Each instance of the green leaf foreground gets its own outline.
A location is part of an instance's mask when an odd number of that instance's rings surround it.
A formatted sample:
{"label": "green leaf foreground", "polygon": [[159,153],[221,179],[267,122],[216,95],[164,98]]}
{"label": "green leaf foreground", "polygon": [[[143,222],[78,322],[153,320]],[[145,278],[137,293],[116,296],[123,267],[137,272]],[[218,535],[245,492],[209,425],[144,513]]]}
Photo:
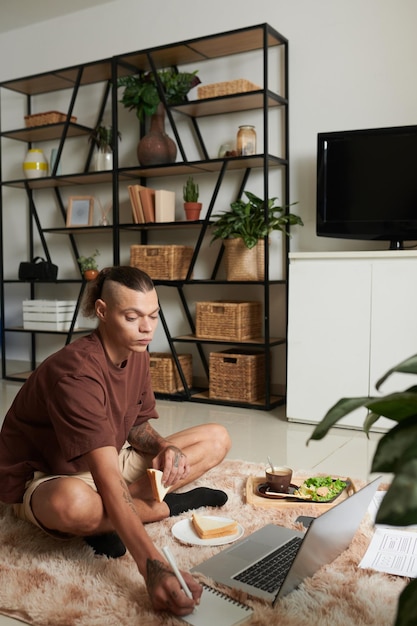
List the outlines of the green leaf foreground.
{"label": "green leaf foreground", "polygon": [[[366,396],[351,398],[342,398],[328,411],[320,423],[318,423],[308,441],[322,439],[334,425],[350,413],[363,406],[368,411],[364,420],[363,429],[367,434],[380,417],[385,417],[397,423],[379,440],[370,471],[394,474],[390,487],[379,508],[376,518],[376,523],[398,526],[407,526],[417,523],[417,385],[406,390],[379,397]],[[399,599],[396,618],[394,626],[417,626],[417,580],[413,580],[403,591]],[[393,373],[417,374],[417,354],[392,368],[378,380],[376,387],[377,391]]]}

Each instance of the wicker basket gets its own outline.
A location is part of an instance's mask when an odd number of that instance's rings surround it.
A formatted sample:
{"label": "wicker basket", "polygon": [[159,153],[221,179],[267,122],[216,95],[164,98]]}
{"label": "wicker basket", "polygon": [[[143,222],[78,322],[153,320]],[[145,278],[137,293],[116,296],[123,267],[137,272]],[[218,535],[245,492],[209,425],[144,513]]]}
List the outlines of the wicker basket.
{"label": "wicker basket", "polygon": [[149,274],[152,279],[167,280],[182,280],[186,278],[193,252],[193,248],[188,246],[174,245],[167,245],[163,246],[153,245],[132,245],[130,253],[130,265],[139,268]]}
{"label": "wicker basket", "polygon": [[225,247],[225,267],[227,280],[232,281],[255,281],[264,280],[265,269],[264,244],[264,240],[260,239],[257,245],[250,249],[248,249],[241,238],[233,238],[231,239],[225,239],[223,243]]}
{"label": "wicker basket", "polygon": [[[170,353],[159,353],[155,352],[150,354],[150,369],[153,391],[163,393],[174,393],[185,390],[173,357]],[[178,358],[187,384],[190,388],[192,385],[192,354],[180,354]]]}
{"label": "wicker basket", "polygon": [[198,98],[201,99],[227,95],[258,90],[261,88],[253,83],[245,79],[237,79],[235,80],[222,82],[199,86],[198,89]]}
{"label": "wicker basket", "polygon": [[210,302],[196,302],[196,334],[197,338],[218,339],[232,341],[243,341],[251,339],[259,338],[262,334],[261,302],[255,301],[244,302],[232,301],[218,301]]}
{"label": "wicker basket", "polygon": [[[67,114],[56,111],[47,111],[49,112],[38,113],[24,116],[26,127],[34,127],[57,123],[65,122],[67,118]],[[73,116],[69,119],[73,123],[77,122],[77,117]]]}
{"label": "wicker basket", "polygon": [[254,402],[265,395],[265,353],[257,351],[241,350],[233,348],[219,353],[210,353],[209,362],[209,398],[217,399],[250,402]]}

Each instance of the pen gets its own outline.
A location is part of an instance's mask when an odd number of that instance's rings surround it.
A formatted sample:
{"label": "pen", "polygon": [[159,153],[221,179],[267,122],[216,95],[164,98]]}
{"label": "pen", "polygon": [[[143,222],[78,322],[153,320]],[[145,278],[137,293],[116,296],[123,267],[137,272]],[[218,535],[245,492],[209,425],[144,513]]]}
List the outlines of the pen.
{"label": "pen", "polygon": [[180,571],[177,565],[174,557],[169,548],[169,547],[165,546],[162,550],[167,559],[168,562],[173,570],[175,575],[181,586],[183,590],[189,599],[194,599],[191,592]]}

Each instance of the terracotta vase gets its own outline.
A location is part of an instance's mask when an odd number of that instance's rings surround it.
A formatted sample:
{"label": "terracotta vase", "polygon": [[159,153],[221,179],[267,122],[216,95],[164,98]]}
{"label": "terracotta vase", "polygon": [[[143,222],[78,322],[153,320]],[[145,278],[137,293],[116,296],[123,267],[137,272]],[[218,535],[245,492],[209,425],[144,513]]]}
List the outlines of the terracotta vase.
{"label": "terracotta vase", "polygon": [[184,208],[186,216],[186,219],[190,221],[198,220],[199,219],[202,207],[202,203],[198,202],[185,202],[184,204]]}
{"label": "terracotta vase", "polygon": [[84,277],[86,281],[89,281],[93,280],[98,276],[99,272],[98,270],[91,269],[89,270],[85,270],[84,273]]}
{"label": "terracotta vase", "polygon": [[151,116],[150,128],[148,133],[140,140],[137,149],[137,154],[139,162],[141,166],[147,166],[172,163],[176,161],[177,147],[175,143],[165,132],[165,110],[163,104],[159,103],[156,113]]}

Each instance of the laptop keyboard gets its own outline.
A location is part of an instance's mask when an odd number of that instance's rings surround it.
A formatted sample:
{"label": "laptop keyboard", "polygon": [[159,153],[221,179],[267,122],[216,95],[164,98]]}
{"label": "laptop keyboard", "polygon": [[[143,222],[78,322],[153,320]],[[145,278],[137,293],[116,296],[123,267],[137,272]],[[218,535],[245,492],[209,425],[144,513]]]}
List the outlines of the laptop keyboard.
{"label": "laptop keyboard", "polygon": [[303,539],[302,537],[295,537],[288,542],[246,569],[234,576],[233,579],[243,582],[267,592],[273,593],[279,588],[284,580],[291,565],[294,560]]}

